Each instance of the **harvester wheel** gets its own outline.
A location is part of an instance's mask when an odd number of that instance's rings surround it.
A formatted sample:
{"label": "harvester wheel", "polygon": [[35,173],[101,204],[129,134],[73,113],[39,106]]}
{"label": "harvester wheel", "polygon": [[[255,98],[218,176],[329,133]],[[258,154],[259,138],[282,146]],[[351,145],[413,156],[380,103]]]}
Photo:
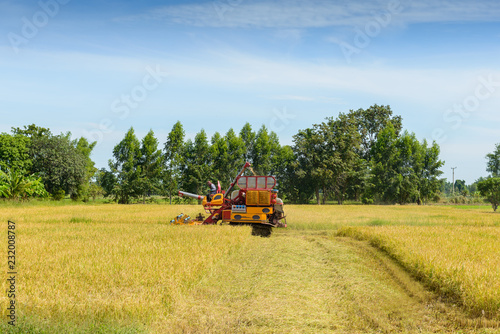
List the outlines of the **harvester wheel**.
{"label": "harvester wheel", "polygon": [[264,237],[270,237],[270,236],[272,232],[272,226],[263,224],[253,224],[252,227],[252,235]]}

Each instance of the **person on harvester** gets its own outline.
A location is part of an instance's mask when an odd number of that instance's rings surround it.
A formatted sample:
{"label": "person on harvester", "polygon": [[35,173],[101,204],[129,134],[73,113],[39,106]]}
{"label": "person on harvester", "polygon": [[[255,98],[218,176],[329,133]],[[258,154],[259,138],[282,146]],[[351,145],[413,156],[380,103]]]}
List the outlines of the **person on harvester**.
{"label": "person on harvester", "polygon": [[207,202],[210,202],[212,198],[212,196],[216,194],[217,193],[217,189],[215,185],[210,181],[208,181],[207,184],[209,186],[210,190],[209,194],[207,196]]}

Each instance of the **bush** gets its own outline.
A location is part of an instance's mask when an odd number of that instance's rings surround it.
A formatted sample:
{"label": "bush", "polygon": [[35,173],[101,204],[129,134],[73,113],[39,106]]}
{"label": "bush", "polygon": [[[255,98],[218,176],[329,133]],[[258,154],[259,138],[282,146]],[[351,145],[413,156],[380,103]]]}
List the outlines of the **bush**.
{"label": "bush", "polygon": [[48,194],[40,178],[34,175],[24,175],[20,170],[9,170],[6,172],[0,170],[0,197],[3,197],[14,200],[23,199],[23,200],[34,197],[47,197]]}
{"label": "bush", "polygon": [[442,199],[440,194],[436,193],[431,200],[431,201],[435,203],[439,203],[441,200]]}
{"label": "bush", "polygon": [[73,192],[70,196],[71,200],[74,201],[78,201],[80,198],[79,194],[75,192]]}
{"label": "bush", "polygon": [[374,202],[373,198],[371,198],[367,196],[363,195],[362,199],[361,200],[363,204],[368,204],[366,205],[373,204]]}
{"label": "bush", "polygon": [[62,189],[58,189],[52,194],[52,198],[53,200],[58,201],[62,200],[65,196],[65,191]]}

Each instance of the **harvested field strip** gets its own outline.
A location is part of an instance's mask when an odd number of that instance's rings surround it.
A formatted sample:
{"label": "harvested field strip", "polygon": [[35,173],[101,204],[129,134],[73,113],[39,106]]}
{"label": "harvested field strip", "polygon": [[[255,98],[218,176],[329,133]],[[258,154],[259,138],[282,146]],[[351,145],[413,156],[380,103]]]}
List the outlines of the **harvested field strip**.
{"label": "harvested field strip", "polygon": [[178,333],[400,333],[452,333],[465,328],[470,333],[477,333],[470,327],[461,327],[459,320],[463,315],[440,302],[435,296],[409,277],[407,273],[382,253],[361,242],[348,239],[330,238],[326,235],[310,233],[306,235],[281,231],[269,239],[257,238],[217,264],[214,270],[189,291],[173,313],[169,322],[156,324],[155,331],[162,332],[169,330]]}
{"label": "harvested field strip", "polygon": [[424,282],[442,295],[447,296],[459,303],[473,316],[481,316],[498,321],[500,320],[500,228],[494,227],[452,226],[374,226],[370,227],[345,227],[339,230],[338,235],[351,237],[361,240],[368,240],[370,244],[385,251],[405,267],[410,273]]}

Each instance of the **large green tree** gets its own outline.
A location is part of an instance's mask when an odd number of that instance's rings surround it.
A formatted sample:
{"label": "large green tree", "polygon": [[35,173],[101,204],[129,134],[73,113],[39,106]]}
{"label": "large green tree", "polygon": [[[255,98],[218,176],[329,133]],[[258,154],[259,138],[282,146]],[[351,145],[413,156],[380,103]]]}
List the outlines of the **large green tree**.
{"label": "large green tree", "polygon": [[91,156],[92,151],[98,142],[89,143],[87,139],[81,136],[81,138],[72,142],[72,143],[80,154],[84,157],[85,163],[85,174],[84,181],[77,187],[77,191],[73,195],[72,199],[82,199],[87,200],[89,196],[89,188],[94,177],[97,171],[94,161],[92,161]]}
{"label": "large green tree", "polygon": [[277,187],[279,190],[279,197],[283,199],[294,201],[298,202],[300,197],[299,193],[300,189],[298,189],[296,181],[296,172],[294,166],[296,159],[292,147],[288,145],[286,145],[279,148],[279,152],[275,155],[274,160],[274,168],[273,175],[275,175],[277,180]]}
{"label": "large green tree", "polygon": [[116,175],[112,173],[114,172],[109,171],[104,168],[102,168],[96,172],[96,184],[103,189],[103,193],[104,197],[108,197],[113,195],[114,194],[114,190],[117,183]]}
{"label": "large green tree", "polygon": [[320,191],[323,186],[323,181],[321,173],[321,169],[322,157],[321,153],[322,139],[315,129],[307,128],[298,132],[293,138],[294,143],[293,150],[295,156],[295,160],[292,165],[294,185],[289,186],[290,191],[289,195],[292,200],[301,203],[308,203],[312,196],[316,195],[317,204],[320,204]]}
{"label": "large green tree", "polygon": [[367,161],[371,161],[371,149],[377,140],[379,133],[390,123],[392,126],[397,136],[398,136],[402,128],[402,117],[397,115],[393,116],[393,112],[388,104],[387,106],[375,104],[366,109],[361,108],[355,111],[351,110],[350,112],[357,121],[358,131],[361,137],[360,156]]}
{"label": "large green tree", "polygon": [[162,151],[158,149],[159,141],[154,137],[154,133],[151,129],[141,142],[140,157],[138,163],[139,172],[140,172],[138,183],[143,199],[143,203],[145,203],[145,196],[160,192],[162,175],[164,168],[164,157]]}
{"label": "large green tree", "polygon": [[339,205],[343,203],[348,185],[359,178],[357,174],[362,172],[363,161],[357,153],[361,143],[361,137],[357,129],[356,119],[351,115],[341,114],[335,119],[331,117],[317,127],[321,135],[323,143],[320,147],[321,153],[320,172],[323,184],[323,203],[325,203],[329,193],[333,193]]}
{"label": "large green tree", "polygon": [[194,141],[188,140],[185,146],[182,170],[183,177],[182,184],[183,189],[186,191],[198,194],[203,194],[206,187],[206,182],[211,179],[211,160],[210,147],[206,133],[203,129],[198,133],[196,135]]}
{"label": "large green tree", "polygon": [[437,178],[443,173],[438,169],[444,164],[439,158],[439,147],[435,143],[429,148],[426,141],[420,143],[413,133],[405,132],[399,137],[391,124],[380,132],[378,138],[371,151],[372,159],[371,181],[372,185],[372,194],[378,201],[403,204],[413,202],[419,203],[435,196],[442,182]]}
{"label": "large green tree", "polygon": [[213,179],[213,182],[220,181],[223,187],[227,187],[231,181],[230,178],[230,172],[228,168],[228,164],[230,157],[228,153],[228,147],[226,139],[217,132],[211,137],[210,155],[211,175]]}
{"label": "large green tree", "polygon": [[166,167],[162,175],[163,182],[162,183],[164,192],[169,196],[170,205],[172,203],[172,195],[175,194],[179,187],[181,180],[181,169],[184,159],[183,155],[185,152],[185,146],[184,142],[185,132],[180,121],[178,121],[173,126],[164,145],[165,159],[164,159]]}
{"label": "large green tree", "polygon": [[31,157],[29,153],[29,150],[31,142],[29,138],[20,134],[14,135],[3,133],[0,136],[0,170],[6,171],[8,169],[14,169],[22,172],[23,173],[27,173],[31,171],[32,163]]}
{"label": "large green tree", "polygon": [[240,170],[246,161],[245,159],[246,149],[244,139],[238,136],[231,127],[224,137],[227,143],[228,152],[227,150],[228,159],[227,164],[227,169],[230,177],[229,178],[232,182],[232,180]]}
{"label": "large green tree", "polygon": [[477,186],[479,191],[492,205],[495,212],[500,204],[500,177],[496,177],[494,178],[489,178],[479,182]]}
{"label": "large green tree", "polygon": [[417,200],[417,204],[425,203],[429,200],[437,197],[444,181],[439,178],[443,173],[441,169],[445,163],[439,158],[440,148],[438,144],[434,142],[430,147],[425,139],[422,141],[420,148],[423,152],[419,155],[420,161],[418,161],[416,171],[418,179],[418,185],[417,185],[419,196]]}
{"label": "large green tree", "polygon": [[487,154],[486,159],[487,157],[487,171],[490,172],[492,177],[499,177],[500,175],[500,143],[496,144],[494,152]]}
{"label": "large green tree", "polygon": [[12,127],[12,133],[15,135],[21,135],[26,137],[30,139],[44,137],[51,137],[52,135],[50,129],[41,127],[34,124],[30,124],[32,125],[25,126],[24,125],[22,129],[18,127],[16,128]]}
{"label": "large green tree", "polygon": [[460,194],[464,192],[467,189],[466,182],[467,181],[458,179],[456,181],[455,179],[454,189],[455,195],[456,193]]}
{"label": "large green tree", "polygon": [[250,155],[250,159],[253,168],[256,173],[260,175],[265,175],[270,174],[273,168],[272,157],[276,150],[276,142],[277,138],[275,134],[269,133],[264,124],[257,133],[254,142]]}
{"label": "large green tree", "polygon": [[373,186],[371,190],[376,200],[384,202],[396,202],[402,204],[407,203],[411,198],[416,196],[417,192],[415,183],[416,177],[412,171],[410,158],[412,153],[412,143],[411,138],[407,135],[400,140],[394,128],[391,124],[379,133],[378,138],[371,150],[372,162],[372,167],[371,171],[372,177],[371,182]]}
{"label": "large green tree", "polygon": [[137,198],[143,194],[141,180],[140,181],[141,171],[139,165],[142,155],[140,142],[136,136],[133,128],[130,128],[125,135],[124,139],[114,147],[113,152],[114,160],[109,160],[109,167],[116,178],[116,182],[113,193],[118,203],[125,204],[130,203],[133,198]]}
{"label": "large green tree", "polygon": [[32,172],[37,173],[42,179],[47,191],[53,195],[62,191],[70,195],[77,192],[80,185],[86,182],[87,164],[85,156],[74,146],[70,138],[70,132],[65,135],[50,136],[32,136],[31,143],[30,154],[32,158]]}
{"label": "large green tree", "polygon": [[240,132],[240,137],[243,141],[245,148],[245,152],[244,157],[245,161],[250,161],[254,144],[256,134],[253,131],[251,125],[247,121],[243,127]]}

